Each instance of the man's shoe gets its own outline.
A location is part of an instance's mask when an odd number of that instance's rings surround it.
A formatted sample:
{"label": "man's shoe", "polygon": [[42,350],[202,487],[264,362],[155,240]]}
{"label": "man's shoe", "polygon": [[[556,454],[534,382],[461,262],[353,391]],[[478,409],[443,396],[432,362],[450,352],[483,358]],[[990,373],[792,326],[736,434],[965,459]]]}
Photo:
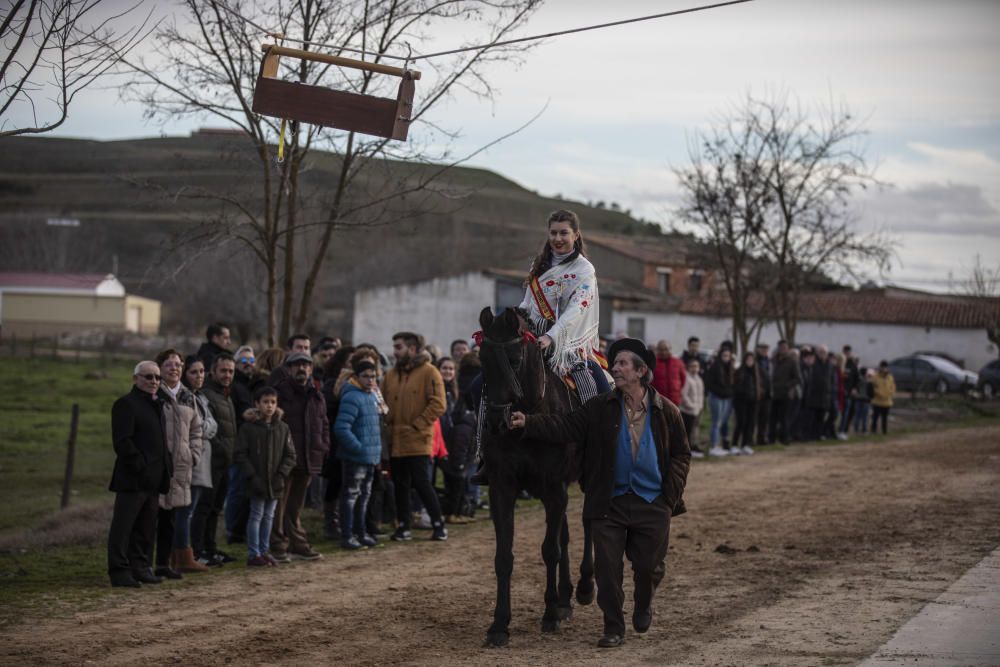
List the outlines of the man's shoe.
{"label": "man's shoe", "polygon": [[159,584],[163,582],[163,578],[155,575],[150,568],[143,568],[143,569],[132,570],[132,575],[135,580],[141,583],[148,584]]}
{"label": "man's shoe", "polygon": [[710,448],[708,455],[711,457],[721,457],[729,455],[729,451],[728,450],[718,446]]}
{"label": "man's shoe", "polygon": [[597,646],[600,648],[616,648],[622,646],[625,642],[623,635],[611,634],[605,634],[598,642]]}
{"label": "man's shoe", "polygon": [[752,455],[754,454],[754,450],[749,446],[744,446],[740,448],[740,453],[743,455]]}
{"label": "man's shoe", "polygon": [[266,567],[270,566],[269,561],[263,556],[258,555],[253,557],[248,558],[247,563],[247,567]]}
{"label": "man's shoe", "polygon": [[632,620],[633,627],[636,633],[641,635],[646,633],[650,628],[652,620],[652,608],[648,608],[644,610],[634,610]]}
{"label": "man's shoe", "polygon": [[222,551],[216,551],[214,555],[215,559],[223,564],[235,562],[236,558],[233,557],[226,553]]}
{"label": "man's shoe", "polygon": [[407,541],[412,540],[412,535],[411,531],[401,528],[397,528],[395,532],[392,534],[391,539],[394,541]]}
{"label": "man's shoe", "polygon": [[434,524],[432,533],[431,540],[438,541],[446,541],[448,538],[448,532],[443,523]]}
{"label": "man's shoe", "polygon": [[691,457],[695,459],[700,459],[705,457],[705,455],[703,451],[697,450],[692,449],[691,453]]}
{"label": "man's shoe", "polygon": [[269,555],[270,559],[277,564],[285,564],[290,563],[292,559],[290,557],[287,553],[283,552],[274,552]]}
{"label": "man's shoe", "polygon": [[214,554],[210,554],[203,552],[197,559],[198,563],[210,568],[223,566],[222,562],[216,558]]}
{"label": "man's shoe", "polygon": [[306,549],[295,551],[290,551],[289,554],[292,559],[297,560],[313,561],[322,558],[323,555],[307,547]]}
{"label": "man's shoe", "polygon": [[340,543],[341,548],[345,550],[352,551],[364,550],[367,549],[367,546],[362,544],[355,536],[351,536],[349,539],[343,540]]}
{"label": "man's shoe", "polygon": [[130,572],[115,572],[109,575],[111,587],[120,587],[141,588],[142,584],[134,578]]}
{"label": "man's shoe", "polygon": [[360,543],[361,544],[366,547],[372,547],[377,546],[378,542],[377,538],[372,535],[366,534],[357,538]]}
{"label": "man's shoe", "polygon": [[154,572],[156,576],[162,577],[166,579],[179,580],[184,578],[181,573],[169,567],[157,567]]}

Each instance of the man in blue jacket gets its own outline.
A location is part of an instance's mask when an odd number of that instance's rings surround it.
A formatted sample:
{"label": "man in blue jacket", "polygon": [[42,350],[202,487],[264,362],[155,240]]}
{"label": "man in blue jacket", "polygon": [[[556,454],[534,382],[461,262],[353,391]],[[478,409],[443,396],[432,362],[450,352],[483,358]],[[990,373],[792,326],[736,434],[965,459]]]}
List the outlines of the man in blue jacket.
{"label": "man in blue jacket", "polygon": [[617,388],[594,398],[573,413],[552,416],[512,413],[511,426],[524,428],[526,436],[556,442],[580,442],[581,484],[585,494],[583,517],[591,521],[595,553],[595,577],[598,588],[597,601],[604,615],[604,633],[597,646],[612,649],[624,644],[624,594],[622,586],[623,559],[626,555],[632,564],[635,589],[632,622],[636,634],[646,634],[652,622],[652,597],[665,572],[670,520],[685,511],[682,498],[690,462],[690,449],[679,409],[651,388],[655,357],[639,339],[621,339],[610,347],[608,357]]}

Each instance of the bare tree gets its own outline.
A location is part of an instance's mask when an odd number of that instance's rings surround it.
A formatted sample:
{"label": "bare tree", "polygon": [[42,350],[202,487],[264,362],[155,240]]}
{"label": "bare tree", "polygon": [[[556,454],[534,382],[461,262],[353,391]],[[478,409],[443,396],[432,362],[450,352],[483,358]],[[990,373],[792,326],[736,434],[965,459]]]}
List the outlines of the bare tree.
{"label": "bare tree", "polygon": [[981,313],[988,340],[994,345],[1000,355],[1000,306],[997,302],[1000,297],[1000,265],[994,268],[989,268],[982,263],[981,257],[977,254],[966,285],[966,290],[969,295],[976,298],[979,303]]}
{"label": "bare tree", "polygon": [[[183,115],[206,118],[241,131],[256,167],[247,180],[255,187],[226,190],[194,183],[174,195],[218,201],[218,214],[209,218],[189,240],[202,244],[235,241],[246,246],[264,267],[268,339],[273,342],[306,325],[313,306],[320,276],[336,230],[354,226],[387,225],[399,218],[402,199],[413,214],[427,194],[452,158],[446,145],[457,135],[430,122],[428,112],[459,88],[488,98],[493,95],[484,66],[516,57],[520,47],[490,47],[419,63],[425,72],[411,116],[421,129],[406,143],[291,122],[285,160],[279,164],[273,159],[273,144],[278,139],[279,121],[255,114],[251,108],[264,34],[216,0],[184,0],[189,26],[170,25],[156,34],[157,56],[128,62],[137,74],[128,92],[143,101],[150,116],[167,122]],[[463,26],[461,33],[486,45],[501,41],[524,22],[541,0],[302,0],[293,4],[255,0],[238,5],[241,16],[295,39],[324,44],[322,49],[341,56],[345,47],[363,48],[373,62],[382,62],[384,53],[420,55],[416,46],[447,26]],[[391,97],[386,77],[315,62],[282,58],[281,73],[286,80]],[[309,181],[320,161],[335,172],[333,182]]]}
{"label": "bare tree", "polygon": [[[78,94],[102,78],[112,74],[120,60],[149,34],[147,27],[150,15],[136,24],[135,17],[139,4],[106,15],[112,3],[95,0],[13,0],[5,14],[0,17],[0,51],[6,52],[0,63],[0,137],[48,132],[65,123],[71,105]],[[12,119],[16,112],[21,119],[30,116],[30,121]]]}
{"label": "bare tree", "polygon": [[870,266],[882,271],[888,268],[894,255],[895,241],[882,231],[860,233],[853,195],[877,184],[873,168],[867,163],[863,142],[866,132],[846,108],[820,107],[812,115],[789,100],[788,95],[774,95],[769,100],[747,96],[743,109],[743,117],[763,143],[768,168],[764,171],[770,202],[759,233],[761,258],[774,265],[776,283],[768,295],[773,298],[777,325],[783,338],[795,342],[801,295],[806,288],[826,278],[859,280],[862,271]]}
{"label": "bare tree", "polygon": [[815,119],[781,95],[762,100],[749,95],[735,110],[722,118],[710,135],[698,135],[698,149],[690,151],[692,166],[676,170],[684,198],[680,213],[716,250],[719,269],[731,301],[734,334],[744,348],[755,327],[770,318],[776,322],[782,337],[794,343],[802,292],[831,278],[858,278],[865,267],[887,268],[894,253],[894,241],[881,232],[859,233],[852,197],[856,192],[878,184],[859,144],[865,132],[847,110],[820,110]]}
{"label": "bare tree", "polygon": [[740,350],[746,350],[753,333],[762,323],[760,308],[761,266],[755,257],[761,252],[760,235],[766,211],[772,200],[767,185],[766,143],[754,131],[753,125],[737,117],[730,117],[707,135],[699,134],[695,144],[689,147],[690,167],[675,170],[682,189],[683,202],[680,214],[712,248],[731,306],[732,331]]}

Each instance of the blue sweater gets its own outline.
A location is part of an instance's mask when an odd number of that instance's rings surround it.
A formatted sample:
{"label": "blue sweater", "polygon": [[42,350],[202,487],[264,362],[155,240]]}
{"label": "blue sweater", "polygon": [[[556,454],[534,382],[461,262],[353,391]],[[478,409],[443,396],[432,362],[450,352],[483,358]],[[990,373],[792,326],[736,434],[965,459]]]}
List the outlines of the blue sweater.
{"label": "blue sweater", "polygon": [[381,436],[381,420],[375,396],[358,388],[349,382],[344,384],[334,429],[334,433],[338,443],[336,455],[340,459],[373,466],[380,461],[382,449]]}

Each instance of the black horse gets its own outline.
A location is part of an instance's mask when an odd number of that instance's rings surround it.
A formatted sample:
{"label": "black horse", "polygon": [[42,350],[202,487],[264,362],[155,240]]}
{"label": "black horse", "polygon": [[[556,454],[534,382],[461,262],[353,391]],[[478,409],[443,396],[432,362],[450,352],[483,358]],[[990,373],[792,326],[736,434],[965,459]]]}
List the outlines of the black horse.
{"label": "black horse", "polygon": [[[566,516],[568,484],[579,479],[577,446],[571,442],[562,447],[522,438],[520,432],[510,432],[510,412],[517,410],[527,414],[555,414],[569,412],[573,400],[564,382],[549,369],[531,335],[527,334],[524,317],[509,308],[496,318],[487,306],[480,315],[483,337],[480,348],[484,385],[485,414],[482,429],[483,456],[489,473],[489,494],[496,539],[495,568],[497,580],[497,596],[493,623],[487,632],[487,644],[501,647],[508,642],[511,613],[510,589],[513,564],[514,510],[517,494],[524,489],[543,502],[546,514],[546,531],[542,546],[542,554],[546,568],[545,609],[542,619],[542,632],[557,632],[561,621],[571,617],[573,591],[568,553],[569,531]],[[594,600],[593,557],[589,522],[584,521],[584,553],[576,590],[577,601],[585,606]]]}

